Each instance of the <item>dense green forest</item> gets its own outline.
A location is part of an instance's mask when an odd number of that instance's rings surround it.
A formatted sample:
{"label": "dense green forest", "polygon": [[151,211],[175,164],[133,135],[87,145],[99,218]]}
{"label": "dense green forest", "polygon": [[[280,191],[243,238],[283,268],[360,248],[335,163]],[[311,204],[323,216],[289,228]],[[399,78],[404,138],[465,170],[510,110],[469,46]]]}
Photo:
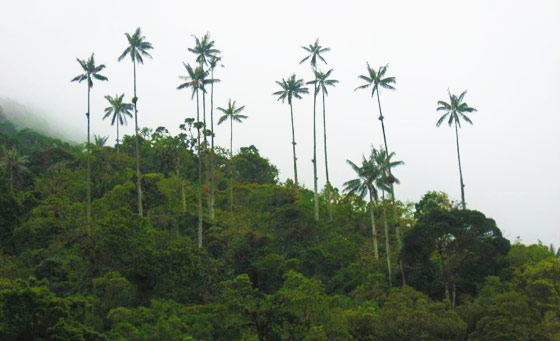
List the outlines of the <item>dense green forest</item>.
{"label": "dense green forest", "polygon": [[[16,126],[0,113],[0,340],[480,340],[560,340],[560,255],[553,245],[528,245],[506,239],[493,219],[466,207],[458,134],[461,120],[472,123],[466,114],[477,111],[463,102],[466,91],[457,96],[449,93],[449,102],[439,101],[436,110],[445,112],[436,125],[446,122],[455,129],[462,201],[453,201],[443,192],[428,191],[418,202],[403,202],[396,199],[394,188],[399,182],[391,170],[403,164],[388,147],[379,89],[395,90],[395,78],[387,75],[387,66],[373,68],[367,65],[367,74],[359,77],[377,105],[384,145],[370,150],[360,161],[347,160],[356,175],[339,190],[330,184],[327,155],[326,96],[337,81],[317,67],[329,50],[316,42],[303,48],[306,54],[300,63],[310,63],[313,80],[306,82],[293,75],[278,81],[279,90],[273,95],[290,106],[294,178],[279,182],[277,168],[252,145],[233,150],[234,124],[250,118],[244,115],[244,106],[231,99],[223,108],[213,103],[215,69],[221,64],[219,53],[208,35],[195,39],[195,64],[184,64],[187,73],[177,85],[179,90],[188,89],[198,117],[185,119],[174,136],[166,127],[139,128],[135,74],[152,47],[138,29],[133,35],[126,34],[128,45],[118,60],[132,59],[135,92],[129,104],[122,93],[107,97],[105,116],[117,130],[116,146],[105,146],[108,138],[90,134],[90,96],[94,82],[106,80],[103,64],[96,65],[93,53],[87,60],[77,59],[84,72],[72,80],[86,83],[88,94],[87,143],[75,145]],[[312,86],[314,123],[318,115],[323,117],[324,154],[326,187],[318,189],[317,128],[314,124],[314,189],[306,189],[298,181],[293,101],[311,92],[306,86]],[[227,149],[214,144],[214,125],[229,125],[230,145]],[[135,121],[134,135],[122,135],[119,130],[129,118]]]}
{"label": "dense green forest", "polygon": [[[314,222],[313,192],[277,180],[277,169],[251,145],[230,158],[226,150],[216,147],[216,207],[213,221],[204,210],[204,247],[197,247],[197,156],[188,124],[184,138],[170,135],[165,128],[143,129],[140,139],[144,218],[136,214],[135,137],[124,136],[120,148],[91,146],[92,207],[90,224],[86,215],[86,155],[84,145],[72,145],[25,129],[19,130],[3,117],[0,124],[2,179],[0,183],[0,339],[5,340],[60,340],[313,339],[352,340],[557,340],[560,335],[560,260],[552,246],[512,244],[503,237],[493,220],[476,211],[464,210],[440,192],[429,192],[417,203],[395,202],[403,232],[403,246],[400,252],[396,243],[395,218],[390,199],[379,200],[370,206],[356,194],[341,195],[335,188],[332,192],[332,221]],[[372,240],[369,207],[373,207],[376,222],[388,219],[390,244],[380,242],[377,258]],[[392,262],[392,278],[388,278],[386,263],[387,249],[392,260],[402,259],[407,285],[403,285],[398,262]],[[230,204],[228,166],[233,166],[233,208]],[[324,190],[320,195],[322,216],[328,215]],[[384,242],[385,236],[378,231],[377,238]]]}

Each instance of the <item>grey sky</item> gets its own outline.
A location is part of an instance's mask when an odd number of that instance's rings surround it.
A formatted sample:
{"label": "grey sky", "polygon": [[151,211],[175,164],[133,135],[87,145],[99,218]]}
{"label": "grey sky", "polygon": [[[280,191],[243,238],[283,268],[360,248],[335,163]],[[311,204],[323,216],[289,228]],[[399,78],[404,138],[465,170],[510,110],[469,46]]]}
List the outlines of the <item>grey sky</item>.
{"label": "grey sky", "polygon": [[[330,90],[326,108],[331,182],[338,187],[354,175],[344,160],[358,160],[371,144],[379,146],[382,142],[377,106],[367,91],[353,91],[360,83],[356,76],[366,73],[366,60],[376,67],[389,63],[388,74],[397,77],[396,92],[381,91],[389,148],[407,163],[396,172],[402,183],[397,190],[397,199],[417,201],[427,190],[443,190],[456,200],[460,198],[454,131],[446,125],[436,129],[436,100],[446,99],[448,87],[454,94],[469,89],[465,101],[479,111],[470,116],[475,126],[464,125],[459,134],[468,206],[492,216],[510,240],[520,235],[524,242],[552,242],[560,246],[560,169],[559,144],[560,113],[556,101],[560,87],[560,1],[277,1],[220,1],[190,2],[120,1],[4,1],[0,2],[0,44],[0,97],[10,98],[34,108],[50,118],[53,128],[67,131],[72,138],[85,140],[86,85],[69,82],[81,71],[75,57],[85,58],[94,51],[97,62],[106,64],[107,83],[95,83],[92,93],[92,132],[115,138],[114,128],[101,119],[106,95],[125,92],[129,101],[132,93],[132,63],[128,60],[118,63],[117,58],[126,46],[125,32],[132,32],[139,25],[154,47],[153,58],[138,68],[139,124],[154,128],[162,124],[175,133],[183,119],[197,114],[188,92],[176,90],[179,75],[186,74],[181,61],[194,63],[194,56],[186,50],[193,45],[193,36],[209,32],[223,54],[224,68],[215,72],[222,81],[216,88],[215,104],[224,107],[229,97],[246,106],[247,122],[234,126],[234,148],[253,144],[280,169],[280,180],[292,177],[289,108],[270,94],[278,89],[274,81],[293,74],[310,81],[310,66],[297,64],[305,54],[301,47],[319,38],[322,45],[333,49],[325,55],[329,66],[340,85]],[[312,188],[312,95],[294,103],[299,174],[305,185]],[[318,165],[320,186],[324,184],[322,134],[318,135]],[[224,126],[217,128],[217,144],[228,146],[229,132]],[[131,124],[123,130],[129,134],[134,130]]]}

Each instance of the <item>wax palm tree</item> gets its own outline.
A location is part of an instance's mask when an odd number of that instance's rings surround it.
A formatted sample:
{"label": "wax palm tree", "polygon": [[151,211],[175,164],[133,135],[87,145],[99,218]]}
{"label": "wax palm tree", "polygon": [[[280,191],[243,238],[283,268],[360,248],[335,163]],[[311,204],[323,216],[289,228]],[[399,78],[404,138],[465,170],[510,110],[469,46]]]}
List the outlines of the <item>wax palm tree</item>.
{"label": "wax palm tree", "polygon": [[8,178],[10,192],[13,193],[14,188],[14,184],[17,179],[23,180],[23,174],[30,172],[26,166],[29,163],[28,156],[24,156],[20,155],[15,147],[9,149],[4,149],[1,154],[0,159],[0,166],[4,171],[5,176]]}
{"label": "wax palm tree", "polygon": [[304,87],[304,83],[303,79],[296,80],[295,73],[287,79],[283,78],[281,82],[277,81],[276,82],[281,88],[281,90],[273,93],[273,95],[279,96],[278,100],[283,102],[287,99],[288,103],[290,107],[291,118],[292,136],[293,158],[294,172],[294,178],[296,187],[298,187],[297,159],[296,154],[295,130],[294,129],[293,106],[293,99],[301,99],[303,94],[308,94],[308,88]]}
{"label": "wax palm tree", "polygon": [[100,147],[104,147],[108,139],[108,136],[103,136],[94,134],[94,142],[95,146]]}
{"label": "wax palm tree", "polygon": [[[205,66],[209,66],[212,72],[212,79],[203,79],[203,85],[210,84],[212,89],[211,102],[211,118],[210,116],[211,124],[210,130],[211,140],[211,150],[209,164],[210,162],[210,181],[208,206],[210,219],[214,220],[214,190],[215,186],[214,181],[214,163],[213,159],[214,145],[213,120],[213,67],[209,64],[217,58],[220,52],[214,46],[214,42],[210,37],[209,33],[206,33],[200,40],[197,36],[193,36],[195,40],[195,48],[188,48],[189,51],[196,55],[196,61],[203,70]],[[207,127],[206,116],[206,103],[205,99],[206,91],[203,91],[202,95],[203,109],[203,122],[206,128]],[[207,145],[207,134],[204,134],[204,145],[206,151]]]}
{"label": "wax palm tree", "polygon": [[200,129],[204,127],[203,123],[200,121],[199,98],[199,91],[204,91],[203,80],[207,77],[207,72],[203,70],[200,66],[194,69],[188,64],[183,63],[184,66],[187,72],[187,76],[180,76],[185,82],[179,85],[178,89],[192,88],[191,99],[193,99],[196,95],[197,111],[197,120],[194,124],[197,130],[198,169],[198,179],[199,183],[198,200],[198,247],[202,249],[202,171],[201,152]]}
{"label": "wax palm tree", "polygon": [[[382,200],[385,201],[385,192],[393,193],[393,184],[395,183],[399,184],[400,182],[397,178],[392,175],[391,170],[392,168],[405,164],[401,161],[392,161],[391,159],[395,156],[394,152],[388,155],[382,148],[376,149],[372,147],[371,155],[370,158],[375,165],[381,170],[381,176],[376,179],[376,186],[382,190]],[[390,247],[386,209],[384,204],[383,206],[383,213],[385,232],[385,238],[387,258],[390,279],[391,278]],[[399,265],[403,281],[403,285],[405,285],[404,274],[404,270],[402,265],[402,261],[399,257]],[[396,224],[396,228],[397,240],[399,244],[399,251],[401,250],[400,239],[398,224]],[[398,219],[395,203],[393,199],[392,204],[395,215],[395,219]],[[391,287],[391,279],[389,283]]]}
{"label": "wax palm tree", "polygon": [[105,109],[105,116],[102,118],[105,119],[112,116],[111,125],[115,125],[116,122],[117,129],[117,133],[116,146],[117,152],[119,152],[119,125],[125,125],[127,122],[127,116],[132,119],[132,114],[131,112],[133,105],[129,103],[125,103],[123,99],[124,98],[124,94],[119,95],[117,93],[114,97],[108,96],[110,95],[104,96],[111,105]]}
{"label": "wax palm tree", "polygon": [[438,101],[437,111],[445,111],[445,114],[437,121],[436,126],[439,127],[447,118],[450,127],[454,123],[456,135],[456,146],[458,159],[460,180],[462,208],[465,209],[466,207],[464,189],[464,185],[462,173],[459,144],[458,130],[461,126],[461,118],[472,125],[473,123],[464,113],[470,113],[478,111],[463,102],[464,97],[467,92],[466,90],[464,91],[458,96],[451,94],[448,89],[449,103],[442,101]]}
{"label": "wax palm tree", "polygon": [[374,249],[374,253],[377,260],[379,259],[377,235],[376,228],[374,210],[374,202],[377,203],[379,198],[377,185],[378,181],[382,174],[381,170],[371,158],[367,159],[362,155],[362,163],[360,167],[348,159],[347,162],[355,172],[358,177],[344,183],[345,191],[350,195],[354,194],[363,200],[368,193],[369,195],[369,209]]}
{"label": "wax palm tree", "polygon": [[325,160],[326,182],[326,191],[327,207],[329,215],[329,219],[332,220],[332,211],[330,205],[330,194],[331,186],[329,176],[328,166],[327,147],[326,115],[325,104],[325,98],[328,93],[327,86],[335,86],[338,80],[332,79],[329,78],[333,70],[331,68],[328,72],[324,73],[319,71],[315,71],[315,80],[307,83],[312,84],[320,89],[322,93],[323,120],[324,136],[324,154]]}
{"label": "wax palm tree", "polygon": [[[360,75],[358,78],[367,82],[354,90],[372,88],[371,97],[376,95],[379,109],[379,119],[381,124],[385,149],[385,151],[389,156],[390,154],[388,147],[384,123],[384,115],[383,117],[380,101],[380,88],[384,88],[390,90],[395,90],[394,85],[396,82],[395,77],[390,76],[386,76],[388,65],[381,66],[376,70],[367,63],[367,75]],[[402,242],[400,238],[400,223],[396,208],[394,187],[391,181],[390,191],[392,204],[396,222],[396,230],[399,248],[399,251],[402,247]],[[405,280],[404,271],[400,262],[403,285],[405,284]],[[392,178],[391,170],[389,167],[387,176],[388,180]]]}
{"label": "wax palm tree", "polygon": [[[86,60],[77,59],[77,60],[82,68],[83,73],[73,78],[71,81],[80,83],[83,81],[87,81],[88,97],[88,110],[86,114],[87,120],[87,159],[87,180],[86,184],[87,198],[87,205],[86,209],[87,213],[87,221],[89,222],[91,218],[91,174],[90,151],[90,93],[93,86],[93,78],[102,81],[107,81],[107,78],[99,73],[105,68],[105,64],[95,65],[94,54],[93,54]],[[89,224],[88,226],[88,235],[89,233]]]}
{"label": "wax palm tree", "polygon": [[135,130],[136,144],[136,161],[137,181],[138,203],[138,211],[140,216],[143,216],[142,192],[141,185],[140,162],[138,127],[138,118],[137,101],[138,99],[136,91],[136,63],[143,64],[143,56],[151,58],[151,56],[147,50],[153,49],[152,44],[145,40],[146,38],[142,35],[140,27],[138,27],[132,36],[126,32],[125,35],[127,38],[129,46],[126,48],[118,59],[119,62],[128,55],[130,55],[133,65],[134,87],[134,95],[132,101],[134,105]]}
{"label": "wax palm tree", "polygon": [[218,107],[217,109],[223,112],[223,116],[218,120],[218,125],[229,119],[230,121],[230,209],[233,213],[233,143],[232,145],[233,137],[233,122],[235,121],[242,124],[242,120],[247,119],[247,116],[240,114],[245,108],[245,105],[238,108],[236,106],[236,102],[230,99],[227,108]]}
{"label": "wax palm tree", "polygon": [[315,75],[314,95],[313,116],[313,136],[314,144],[313,161],[312,159],[314,170],[314,198],[315,218],[315,222],[318,224],[319,220],[318,187],[317,183],[318,179],[317,172],[316,143],[316,100],[319,88],[317,82],[317,75],[315,74],[317,70],[317,61],[318,59],[322,61],[327,64],[326,60],[322,57],[321,53],[330,51],[330,48],[325,48],[319,45],[319,40],[317,39],[314,44],[310,44],[309,46],[302,46],[302,48],[309,54],[301,60],[300,64],[308,60]]}
{"label": "wax palm tree", "polygon": [[211,56],[209,62],[210,73],[211,75],[210,82],[211,92],[210,96],[211,102],[210,115],[210,119],[211,127],[210,125],[211,135],[211,151],[210,158],[211,156],[210,165],[211,180],[210,195],[210,218],[214,220],[215,187],[215,171],[214,138],[215,138],[214,129],[213,113],[214,107],[213,103],[214,87],[214,83],[221,81],[214,78],[214,71],[217,66],[224,66],[220,64],[221,58],[222,57],[218,56],[219,51],[216,50],[214,55]]}

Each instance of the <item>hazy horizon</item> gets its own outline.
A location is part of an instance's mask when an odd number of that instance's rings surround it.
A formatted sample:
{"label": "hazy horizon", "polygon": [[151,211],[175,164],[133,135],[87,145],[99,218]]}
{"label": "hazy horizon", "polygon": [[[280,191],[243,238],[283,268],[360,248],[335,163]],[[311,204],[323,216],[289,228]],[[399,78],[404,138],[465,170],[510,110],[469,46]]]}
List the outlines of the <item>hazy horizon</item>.
{"label": "hazy horizon", "polygon": [[[0,3],[4,17],[0,24],[3,52],[0,56],[0,97],[14,100],[47,120],[53,131],[61,131],[64,137],[78,142],[86,140],[87,85],[69,82],[82,71],[75,58],[86,59],[93,51],[97,62],[108,66],[103,72],[109,82],[95,82],[92,92],[92,133],[108,136],[114,145],[115,128],[101,118],[107,103],[103,96],[124,93],[129,102],[132,95],[132,64],[128,58],[119,63],[117,59],[126,46],[125,32],[132,33],[138,26],[154,47],[151,58],[138,68],[139,125],[145,127],[165,126],[174,134],[185,118],[196,116],[196,103],[190,99],[190,90],[175,90],[185,72],[182,62],[194,64],[194,55],[186,50],[195,43],[192,35],[201,36],[208,31],[222,53],[224,68],[216,69],[215,106],[225,106],[229,97],[246,106],[247,122],[234,126],[234,149],[252,144],[280,170],[280,181],[293,177],[289,107],[271,94],[279,88],[275,82],[294,73],[307,81],[313,78],[308,64],[299,65],[306,52],[300,47],[316,40],[332,50],[324,55],[329,65],[319,64],[323,71],[333,68],[333,77],[341,82],[330,90],[326,102],[330,181],[337,187],[355,176],[345,160],[359,161],[371,145],[379,146],[383,143],[376,102],[367,90],[353,92],[362,83],[357,76],[366,73],[366,61],[376,68],[389,63],[388,75],[396,77],[396,91],[380,90],[389,148],[406,164],[395,171],[402,184],[396,188],[397,200],[416,201],[429,190],[444,191],[457,201],[460,197],[454,130],[445,125],[435,128],[437,100],[447,100],[447,89],[456,94],[468,89],[465,101],[479,111],[469,115],[475,125],[464,124],[459,132],[467,206],[494,218],[506,237],[530,243],[540,240],[560,246],[560,202],[559,111],[553,103],[560,88],[560,3],[553,1],[497,1],[353,2],[340,6],[314,1],[285,1],[281,5],[257,1],[236,2],[216,1],[188,6],[182,2],[167,2],[163,5],[145,1],[100,1],[86,13],[78,1]],[[312,188],[312,95],[294,103],[299,178],[307,188]],[[324,186],[322,111],[318,100],[317,136],[319,184]],[[216,141],[219,146],[229,147],[229,129],[216,127]],[[133,133],[133,119],[122,132]]]}

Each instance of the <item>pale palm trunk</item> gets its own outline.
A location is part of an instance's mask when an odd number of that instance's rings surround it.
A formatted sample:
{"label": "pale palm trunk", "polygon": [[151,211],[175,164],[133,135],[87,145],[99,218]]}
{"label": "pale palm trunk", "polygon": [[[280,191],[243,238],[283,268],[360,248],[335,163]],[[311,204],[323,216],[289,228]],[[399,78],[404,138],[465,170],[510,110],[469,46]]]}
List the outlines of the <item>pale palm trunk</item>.
{"label": "pale palm trunk", "polygon": [[371,191],[370,190],[370,195],[369,208],[371,224],[372,231],[372,235],[374,250],[374,252],[376,260],[379,260],[378,245],[378,244],[375,221],[374,211],[373,200]]}
{"label": "pale palm trunk", "polygon": [[392,287],[392,272],[391,268],[390,251],[390,246],[388,229],[387,214],[384,202],[384,194],[383,192],[383,196],[382,205],[383,209],[384,225],[385,239],[386,257],[388,269],[388,273],[389,287]]}
{"label": "pale palm trunk", "polygon": [[233,137],[233,119],[230,115],[230,184],[229,188],[230,200],[230,211],[233,212],[233,198],[234,200],[233,193],[233,143],[232,145]]}
{"label": "pale palm trunk", "polygon": [[[403,285],[406,285],[406,283],[403,265],[400,256],[400,251],[402,248],[402,242],[400,236],[400,221],[396,207],[395,201],[394,186],[391,181],[390,187],[391,193],[390,193],[393,211],[395,218],[396,233],[398,245],[399,255],[399,266]],[[381,123],[384,142],[385,150],[387,158],[389,157],[389,153],[388,148],[386,136],[382,112],[380,101],[379,92],[379,88],[376,89],[377,96],[379,112],[380,114],[379,119]],[[389,165],[388,170],[389,176],[392,177],[391,168]]]}
{"label": "pale palm trunk", "polygon": [[461,193],[461,197],[462,207],[464,211],[466,208],[465,200],[464,187],[462,172],[461,162],[460,155],[459,144],[458,131],[457,120],[455,120],[456,141],[457,152],[459,169],[460,179]]}
{"label": "pale palm trunk", "polygon": [[[198,249],[202,248],[202,189],[202,167],[200,139],[200,126],[197,125],[197,134],[198,156],[198,178],[199,182],[198,199],[198,226],[197,230],[198,236]],[[198,89],[196,90],[197,102],[197,122],[199,122],[199,98]]]}
{"label": "pale palm trunk", "polygon": [[331,187],[329,177],[328,165],[327,148],[327,140],[326,123],[325,100],[325,93],[323,89],[322,93],[323,109],[323,117],[324,139],[324,152],[325,160],[326,182],[326,192],[325,190],[327,204],[327,208],[330,222],[331,220],[332,222],[331,196],[330,195]]}
{"label": "pale palm trunk", "polygon": [[116,140],[117,144],[116,146],[117,152],[118,154],[119,152],[119,119],[117,116],[117,142]]}
{"label": "pale palm trunk", "polygon": [[291,100],[289,101],[290,106],[291,118],[292,138],[293,153],[294,173],[295,186],[298,187],[298,179],[297,166],[296,147],[295,136],[294,123],[293,112],[293,108]]}
{"label": "pale palm trunk", "polygon": [[133,59],[134,81],[134,107],[135,127],[136,147],[135,145],[136,151],[136,165],[137,181],[138,203],[138,211],[141,218],[143,215],[142,190],[141,187],[140,160],[139,143],[138,130],[137,107],[137,100],[138,100],[136,92],[136,69],[135,65],[136,65],[135,59]]}
{"label": "pale palm trunk", "polygon": [[86,186],[87,196],[87,223],[88,221],[87,228],[87,235],[91,234],[90,233],[90,226],[89,224],[91,220],[91,173],[90,150],[90,89],[91,89],[89,76],[87,80],[88,82],[88,106],[87,119],[88,123],[87,132],[87,182]]}
{"label": "pale palm trunk", "polygon": [[211,139],[211,143],[210,166],[211,177],[210,186],[210,219],[212,220],[214,219],[215,193],[215,175],[214,152],[214,136],[213,113],[213,82],[214,84],[213,71],[213,67],[211,70],[211,113],[210,111],[211,131],[212,134]]}
{"label": "pale palm trunk", "polygon": [[314,143],[313,148],[313,161],[312,159],[314,174],[314,200],[315,222],[318,223],[319,221],[319,214],[318,191],[318,187],[317,180],[318,182],[317,171],[316,146],[316,100],[318,88],[316,84],[314,86],[314,100],[313,111],[313,139]]}

